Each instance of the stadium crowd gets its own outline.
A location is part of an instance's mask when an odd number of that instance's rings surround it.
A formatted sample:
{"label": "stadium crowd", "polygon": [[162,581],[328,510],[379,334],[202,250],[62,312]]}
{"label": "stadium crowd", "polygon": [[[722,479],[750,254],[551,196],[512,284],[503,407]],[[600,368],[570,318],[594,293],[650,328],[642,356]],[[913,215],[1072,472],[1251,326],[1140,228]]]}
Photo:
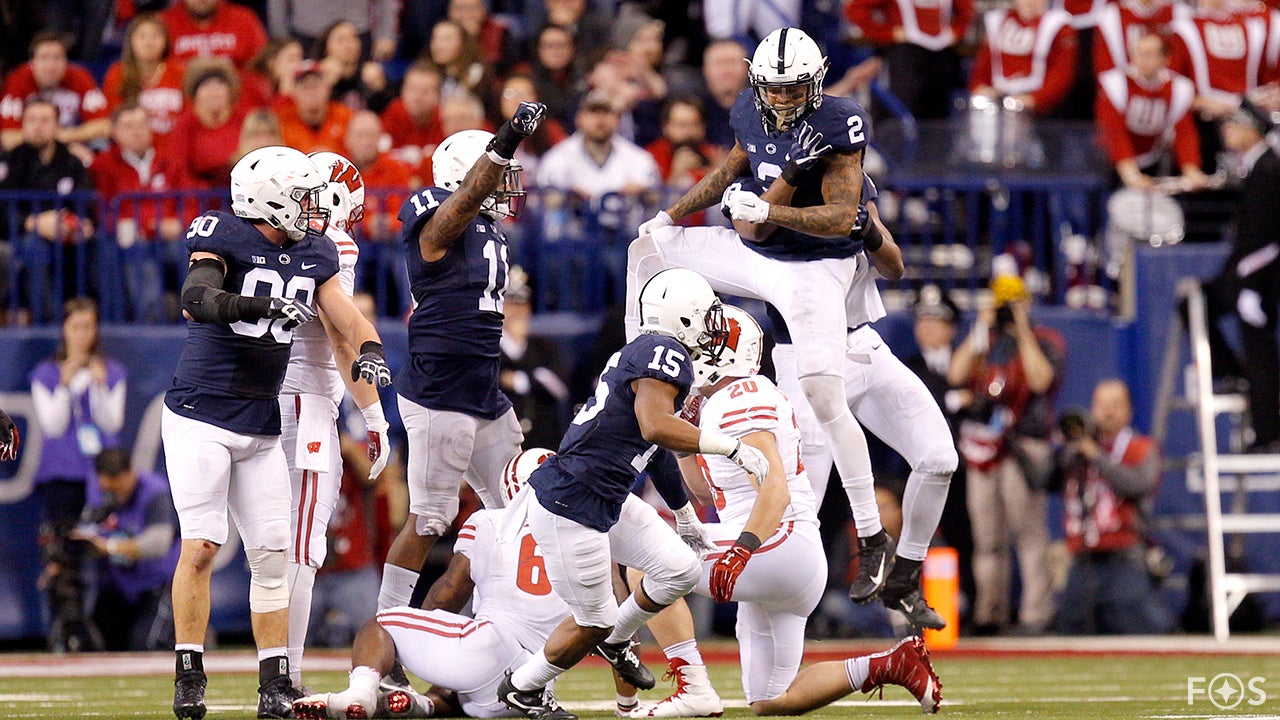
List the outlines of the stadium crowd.
{"label": "stadium crowd", "polygon": [[[0,189],[68,195],[91,190],[100,203],[13,203],[0,233],[0,285],[18,282],[26,305],[8,308],[11,323],[53,321],[59,303],[51,268],[67,268],[76,245],[100,232],[114,238],[126,257],[124,286],[132,322],[176,322],[188,257],[183,235],[207,193],[224,193],[241,158],[268,146],[340,153],[358,168],[369,195],[349,230],[358,239],[390,240],[400,228],[399,210],[411,193],[444,181],[433,176],[433,155],[446,138],[465,130],[497,131],[532,104],[545,104],[545,116],[512,151],[548,211],[597,202],[608,193],[635,202],[611,222],[630,231],[670,192],[684,193],[713,171],[735,145],[729,110],[748,84],[747,59],[760,39],[781,26],[803,27],[824,45],[832,64],[828,93],[861,98],[877,119],[943,119],[989,101],[1023,117],[1093,119],[1118,187],[1204,189],[1221,167],[1221,126],[1248,126],[1260,142],[1280,104],[1280,12],[1257,0],[1012,1],[850,0],[834,18],[804,0],[702,3],[565,0],[336,1],[96,0],[85,13],[67,13],[63,3],[17,3],[17,13],[1,14],[3,96],[0,100]],[[1065,353],[1061,338],[1035,323],[1023,282],[1008,274],[992,282],[994,300],[957,344],[960,309],[937,288],[922,292],[914,314],[920,356],[908,362],[947,412],[962,462],[941,526],[949,543],[962,548],[963,586],[974,601],[965,625],[981,632],[1046,632],[1055,622],[1045,495],[1065,488],[1071,573],[1056,627],[1065,632],[1163,632],[1173,623],[1151,591],[1103,598],[1104,592],[1147,587],[1143,514],[1155,487],[1152,443],[1132,430],[1127,388],[1113,380],[1098,386],[1092,407],[1053,462],[1054,399]],[[134,473],[113,440],[123,417],[123,370],[97,353],[95,306],[80,298],[63,307],[63,343],[30,377],[50,468],[39,476],[53,544],[45,584],[53,601],[57,647],[168,647],[155,626],[177,558],[173,519],[156,507],[164,481]],[[377,596],[376,568],[404,515],[403,481],[391,474],[372,484],[357,431],[343,434],[343,502],[329,529],[347,541],[314,585],[312,637],[345,644],[373,611],[349,600]],[[500,383],[514,403],[526,444],[557,447],[574,393],[554,346],[528,334],[531,292],[508,276]],[[102,640],[82,603],[81,565],[100,559],[100,612],[132,613],[134,632]],[[1010,538],[1019,556],[1021,604],[1015,618],[1010,608]],[[905,505],[905,471],[898,488],[881,488],[883,505]],[[707,215],[697,211],[677,220],[683,226],[707,225]],[[402,289],[396,314],[409,308],[408,287]]]}

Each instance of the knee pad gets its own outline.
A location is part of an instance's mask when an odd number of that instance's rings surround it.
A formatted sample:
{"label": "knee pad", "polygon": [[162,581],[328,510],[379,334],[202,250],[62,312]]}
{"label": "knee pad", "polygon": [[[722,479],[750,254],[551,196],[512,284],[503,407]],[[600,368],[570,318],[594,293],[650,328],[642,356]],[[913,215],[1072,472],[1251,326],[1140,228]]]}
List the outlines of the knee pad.
{"label": "knee pad", "polygon": [[[436,515],[417,515],[415,522],[415,531],[420,536],[434,536],[438,537],[444,535],[451,528],[452,519],[446,519],[441,515]],[[453,514],[456,515],[456,508]]]}
{"label": "knee pad", "polygon": [[848,410],[843,377],[837,375],[813,374],[801,376],[800,383],[811,408],[819,423],[825,424],[838,417]]}
{"label": "knee pad", "polygon": [[959,460],[957,451],[949,435],[945,438],[938,438],[926,448],[924,454],[918,461],[912,469],[917,472],[948,480],[957,469]]}
{"label": "knee pad", "polygon": [[289,592],[287,580],[287,562],[284,550],[270,550],[245,548],[251,576],[249,597],[251,613],[267,613],[285,609],[289,606]]}
{"label": "knee pad", "polygon": [[667,606],[692,592],[696,586],[701,574],[701,563],[698,559],[696,554],[690,552],[690,561],[682,567],[674,568],[658,577],[654,574],[646,575],[642,581],[642,587],[646,595],[655,603],[662,606]]}

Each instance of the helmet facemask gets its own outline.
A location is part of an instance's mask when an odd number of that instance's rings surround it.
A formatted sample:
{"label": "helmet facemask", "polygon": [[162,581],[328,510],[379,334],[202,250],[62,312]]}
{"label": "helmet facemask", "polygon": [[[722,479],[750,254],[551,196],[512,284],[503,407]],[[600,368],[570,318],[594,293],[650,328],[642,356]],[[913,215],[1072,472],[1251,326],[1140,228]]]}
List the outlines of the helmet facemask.
{"label": "helmet facemask", "polygon": [[815,75],[803,76],[798,80],[786,82],[769,82],[753,74],[750,81],[754,91],[754,104],[761,117],[763,128],[769,136],[777,136],[790,130],[804,117],[821,106],[823,82],[827,68],[825,64]]}
{"label": "helmet facemask", "polygon": [[281,228],[294,240],[301,240],[305,234],[310,233],[323,235],[327,229],[330,219],[330,211],[323,206],[321,194],[326,186],[322,184],[311,188],[295,187],[290,189],[289,196],[298,204],[300,211],[298,218],[292,223],[292,229],[298,233],[296,237],[290,231],[289,227]]}
{"label": "helmet facemask", "polygon": [[523,188],[522,181],[523,169],[519,162],[513,159],[509,163],[505,169],[498,187],[482,204],[482,208],[495,218],[507,218],[514,219],[518,217],[522,209],[527,194]]}
{"label": "helmet facemask", "polygon": [[717,298],[709,309],[705,312],[703,320],[704,328],[695,341],[695,346],[691,348],[691,359],[715,365],[719,363],[730,336],[730,330],[724,314],[721,302]]}

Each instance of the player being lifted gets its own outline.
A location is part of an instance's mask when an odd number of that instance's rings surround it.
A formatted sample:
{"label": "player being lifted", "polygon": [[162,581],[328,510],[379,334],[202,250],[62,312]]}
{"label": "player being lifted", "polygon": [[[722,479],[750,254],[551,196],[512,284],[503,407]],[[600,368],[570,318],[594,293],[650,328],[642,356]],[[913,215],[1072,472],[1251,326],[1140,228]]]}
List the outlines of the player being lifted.
{"label": "player being lifted", "polygon": [[[336,421],[345,391],[349,390],[366,421],[372,478],[379,476],[389,457],[388,429],[377,389],[371,384],[349,380],[338,368],[348,367],[358,355],[322,313],[318,322],[304,324],[295,329],[290,358],[280,396],[281,444],[289,465],[292,497],[292,519],[288,566],[290,598],[288,657],[292,684],[301,689],[302,658],[309,624],[312,592],[317,569],[323,565],[327,551],[327,527],[339,495],[342,465]],[[310,154],[326,184],[321,196],[322,205],[330,211],[330,223],[324,234],[337,248],[339,282],[344,294],[354,294],[359,249],[350,233],[363,216],[365,188],[360,173],[348,159],[329,151]]]}
{"label": "player being lifted", "polygon": [[511,404],[498,385],[503,303],[508,267],[508,243],[499,221],[517,215],[523,198],[520,163],[512,158],[520,142],[536,130],[546,109],[541,103],[521,103],[514,115],[493,134],[476,129],[448,136],[436,149],[431,162],[436,186],[412,194],[399,211],[411,288],[416,305],[408,324],[410,359],[397,378],[398,406],[408,435],[409,517],[388,551],[378,601],[379,609],[420,604],[427,587],[415,588],[424,559],[437,538],[447,531],[458,511],[458,490],[461,479],[471,485],[487,508],[504,506],[497,482],[505,462],[519,452],[523,436]]}
{"label": "player being lifted", "polygon": [[[760,478],[768,474],[769,464],[759,450],[717,431],[701,431],[675,415],[693,383],[692,357],[718,356],[727,337],[719,302],[705,280],[691,271],[676,268],[655,275],[639,295],[643,333],[608,360],[592,397],[576,415],[557,453],[532,474],[528,487],[508,512],[517,517],[523,512],[543,555],[548,577],[554,590],[569,606],[573,616],[560,625],[541,650],[506,678],[498,696],[510,707],[536,719],[568,716],[545,701],[544,686],[596,647],[626,681],[641,688],[653,687],[653,678],[630,650],[629,641],[640,625],[693,589],[700,567],[698,557],[659,516],[653,508],[629,493],[632,483],[660,449],[723,455]],[[642,571],[646,577],[619,606],[613,594],[611,566],[614,561]]]}
{"label": "player being lifted", "polygon": [[162,432],[173,499],[181,525],[182,548],[172,587],[177,659],[173,710],[179,718],[203,718],[206,679],[201,658],[210,605],[210,581],[215,553],[227,538],[228,509],[243,541],[250,572],[249,602],[260,663],[258,717],[288,717],[297,694],[291,684],[286,654],[288,607],[286,548],[290,546],[290,475],[279,438],[281,426],[278,397],[289,359],[293,329],[316,318],[318,306],[345,341],[361,350],[350,372],[368,382],[389,383],[390,375],[376,331],[357,309],[338,281],[338,254],[334,244],[321,236],[330,218],[319,197],[326,183],[311,159],[291,148],[269,147],[248,153],[231,171],[232,214],[212,210],[194,219],[187,233],[190,265],[181,300],[189,321],[188,334],[162,414]]}
{"label": "player being lifted", "polygon": [[[730,335],[719,365],[694,360],[700,395],[687,403],[685,413],[705,431],[718,430],[761,449],[769,460],[770,473],[760,479],[749,476],[736,465],[716,456],[681,457],[681,468],[691,488],[703,487],[721,522],[704,526],[718,550],[705,558],[696,590],[718,602],[739,602],[736,633],[740,647],[743,689],[750,708],[758,715],[797,715],[822,707],[854,691],[869,692],[886,684],[907,687],[926,712],[937,712],[942,690],[919,637],[907,638],[887,652],[813,664],[800,671],[806,622],[823,595],[828,567],[818,530],[816,502],[800,455],[802,443],[792,405],[773,383],[759,374],[762,334],[755,320],[740,307],[724,307]],[[700,694],[687,688],[686,675],[705,676],[705,672],[681,659],[671,660],[671,671],[677,678],[677,692],[662,702],[633,710],[631,717],[689,717],[709,714]],[[688,609],[672,608],[648,624],[663,646],[694,642],[691,618],[676,618]]]}
{"label": "player being lifted", "polygon": [[[765,300],[779,309],[795,340],[800,383],[830,441],[841,480],[851,504],[859,535],[866,538],[882,531],[864,435],[845,402],[843,368],[847,320],[844,301],[857,269],[856,255],[862,246],[861,227],[855,237],[863,175],[862,160],[869,128],[864,110],[853,100],[822,94],[827,61],[815,42],[798,28],[783,28],[769,34],[756,49],[749,66],[750,87],[740,94],[729,115],[737,142],[721,163],[670,207],[640,226],[639,237],[628,250],[627,329],[629,339],[638,332],[635,297],[648,278],[662,268],[676,266],[697,270],[717,291]],[[723,200],[734,220],[750,224],[751,231],[742,237],[730,228],[674,226],[672,222]],[[768,186],[761,194],[730,186],[745,175]]]}
{"label": "player being lifted", "polygon": [[[499,701],[496,690],[506,671],[519,665],[532,652],[536,652],[569,613],[567,605],[551,590],[541,554],[526,523],[516,533],[503,533],[503,511],[490,509],[474,512],[459,532],[453,557],[444,574],[431,585],[422,609],[396,607],[383,610],[362,628],[354,640],[349,688],[337,693],[319,693],[294,702],[294,712],[300,718],[364,718],[378,715],[498,717],[518,714]],[[531,448],[512,458],[502,472],[502,493],[509,502],[524,485],[534,469],[554,452]],[[397,659],[418,677],[434,686],[425,696],[399,690],[379,691],[381,676],[391,672]],[[472,617],[458,614],[470,600],[474,602]]]}

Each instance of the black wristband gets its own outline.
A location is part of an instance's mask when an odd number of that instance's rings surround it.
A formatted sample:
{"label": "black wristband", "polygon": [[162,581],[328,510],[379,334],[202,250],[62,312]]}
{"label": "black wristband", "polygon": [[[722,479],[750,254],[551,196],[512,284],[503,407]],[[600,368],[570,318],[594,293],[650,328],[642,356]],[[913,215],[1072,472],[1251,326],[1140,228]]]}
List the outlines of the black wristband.
{"label": "black wristband", "polygon": [[735,543],[742,546],[753,552],[760,548],[762,543],[761,539],[751,532],[743,531]]}
{"label": "black wristband", "polygon": [[360,348],[360,354],[362,355],[371,353],[385,360],[385,352],[381,343],[376,341],[365,341]]}
{"label": "black wristband", "polygon": [[793,187],[798,187],[800,179],[806,170],[793,162],[788,162],[783,168],[780,176],[785,182]]}
{"label": "black wristband", "polygon": [[509,121],[503,123],[489,144],[487,148],[506,160],[512,159],[518,146],[524,137],[514,129]]}
{"label": "black wristband", "polygon": [[268,317],[270,313],[272,297],[253,297],[236,295],[235,300],[235,313],[239,316],[234,320],[228,320],[232,322],[243,320],[258,320]]}
{"label": "black wristband", "polygon": [[864,248],[867,252],[876,252],[883,246],[884,240],[877,223],[868,216],[868,223],[867,227],[863,229],[862,237]]}

